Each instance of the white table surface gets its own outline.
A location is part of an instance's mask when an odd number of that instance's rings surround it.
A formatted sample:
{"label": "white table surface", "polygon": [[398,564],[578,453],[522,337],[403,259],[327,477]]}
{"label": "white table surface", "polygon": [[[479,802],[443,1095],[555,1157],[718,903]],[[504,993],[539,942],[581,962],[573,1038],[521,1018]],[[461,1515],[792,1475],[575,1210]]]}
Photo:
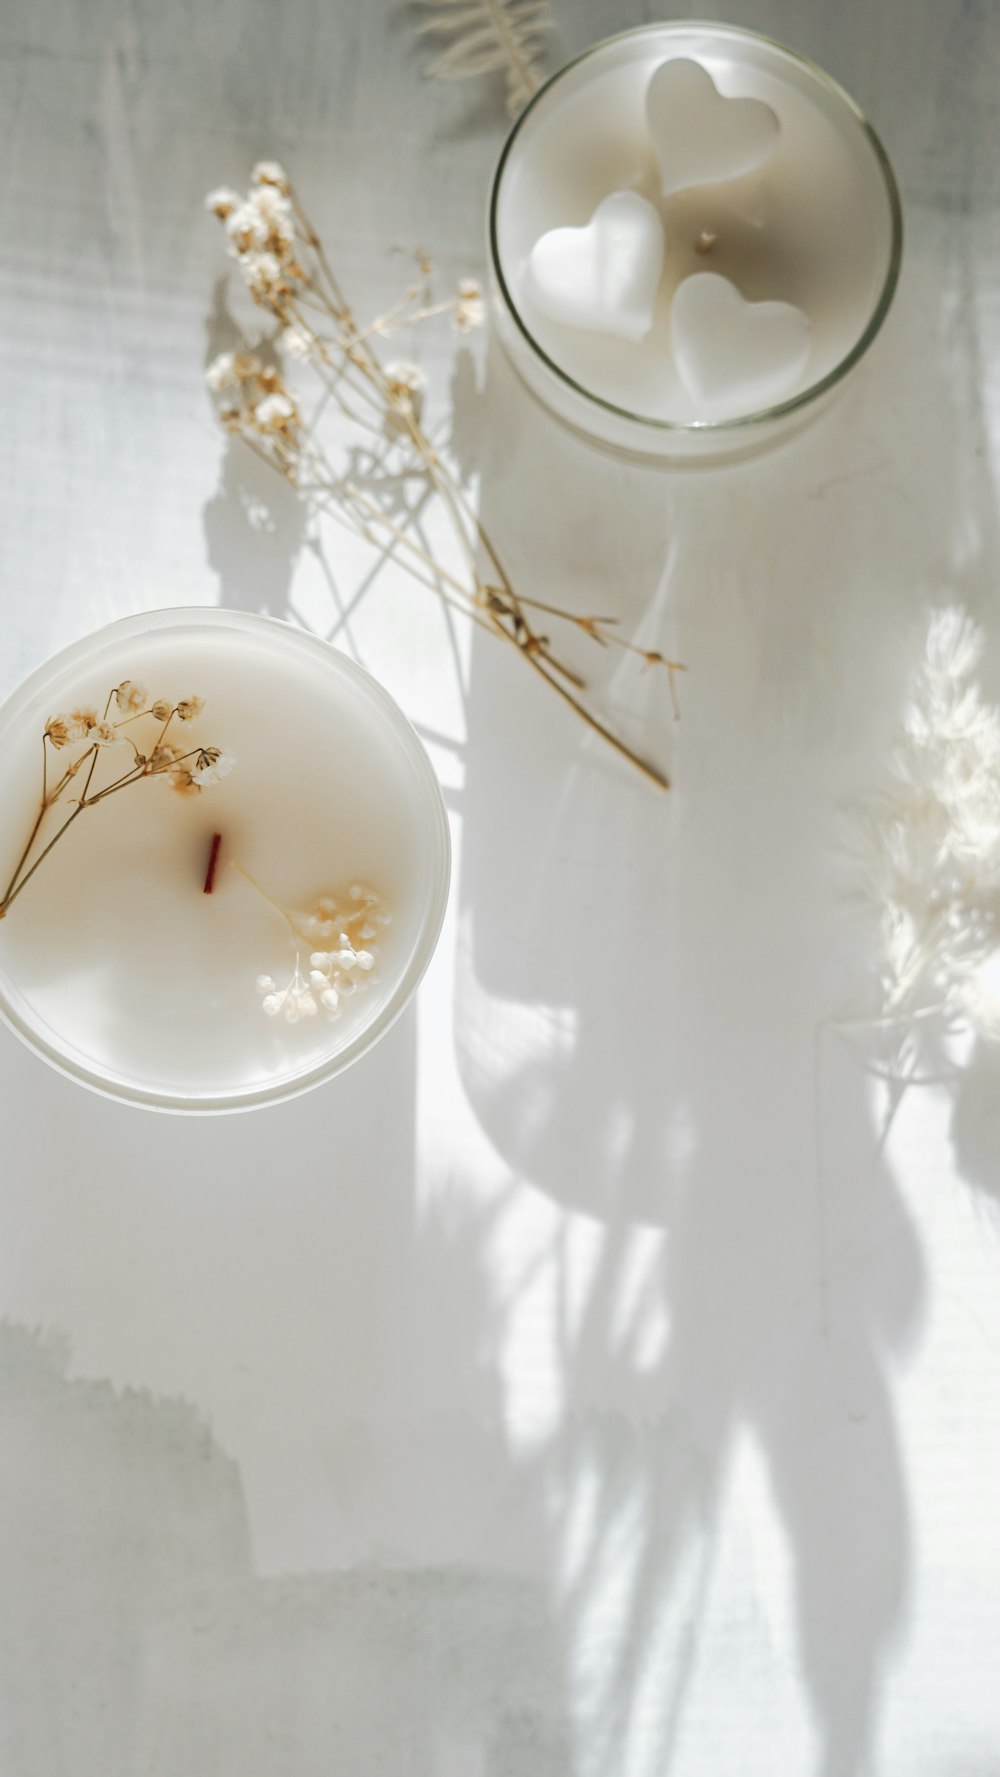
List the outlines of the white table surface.
{"label": "white table surface", "polygon": [[[399,289],[399,248],[427,247],[443,284],[482,267],[482,207],[504,117],[490,91],[424,83],[410,15],[379,0],[8,0],[0,24],[0,350],[3,386],[0,691],[62,644],[113,617],[163,603],[230,604],[308,623],[376,671],[420,727],[445,786],[456,848],[450,918],[415,1007],[354,1071],[305,1099],[253,1116],[193,1122],[129,1110],[85,1093],[0,1034],[0,1772],[3,1777],[438,1777],[990,1777],[1000,1769],[1000,1055],[976,1043],[889,1109],[865,1043],[837,1022],[873,1007],[872,946],[846,906],[845,822],[883,773],[934,600],[950,590],[987,625],[986,685],[1000,698],[997,511],[1000,480],[1000,13],[970,0],[732,0],[727,15],[810,53],[851,89],[881,131],[900,176],[909,227],[904,275],[890,324],[841,405],[797,444],[743,468],[663,477],[610,466],[559,435],[484,346],[442,331],[399,341],[428,371],[460,463],[524,590],[619,611],[632,632],[687,662],[681,723],[663,723],[651,679],[624,672],[606,691],[669,756],[676,787],[661,798],[604,754],[510,657],[331,532],[317,546],[292,498],[219,437],[200,385],[205,357],[226,335],[223,252],[201,194],[271,154],[285,161],[327,236],[359,309],[378,309]],[[557,0],[557,59],[647,14],[636,0]]]}

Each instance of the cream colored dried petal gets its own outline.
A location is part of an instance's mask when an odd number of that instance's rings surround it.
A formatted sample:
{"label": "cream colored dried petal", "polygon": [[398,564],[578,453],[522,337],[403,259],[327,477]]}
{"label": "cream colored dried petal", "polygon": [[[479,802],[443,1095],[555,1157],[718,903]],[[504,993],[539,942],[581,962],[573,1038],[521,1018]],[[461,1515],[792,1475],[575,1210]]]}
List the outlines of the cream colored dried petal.
{"label": "cream colored dried petal", "polygon": [[104,719],[90,726],[87,737],[90,741],[100,746],[111,746],[121,743],[121,738],[113,724]]}
{"label": "cream colored dried petal", "polygon": [[70,725],[65,717],[57,716],[48,720],[45,727],[45,735],[54,748],[59,749],[68,744],[71,740]]}
{"label": "cream colored dried petal", "polygon": [[214,189],[206,195],[205,206],[208,211],[223,220],[229,217],[239,205],[241,200],[238,193],[230,188],[221,186]]}
{"label": "cream colored dried petal", "polygon": [[204,703],[202,699],[196,696],[192,696],[179,702],[176,707],[176,714],[181,721],[189,721],[199,717],[204,707]]}
{"label": "cream colored dried petal", "polygon": [[234,756],[212,748],[203,751],[198,760],[193,775],[197,783],[203,788],[216,784],[229,775],[235,764]]}
{"label": "cream colored dried petal", "polygon": [[176,766],[169,773],[168,780],[171,789],[182,795],[192,795],[200,793],[201,787],[197,781],[193,772],[186,766]]}
{"label": "cream colored dried petal", "polygon": [[225,224],[226,232],[236,253],[242,255],[261,250],[266,246],[268,233],[267,221],[252,201],[245,201],[227,217]]}
{"label": "cream colored dried petal", "polygon": [[75,740],[86,738],[92,728],[99,720],[97,709],[88,705],[71,712],[69,719],[70,738]]}
{"label": "cream colored dried petal", "polygon": [[115,696],[119,709],[128,714],[135,714],[144,708],[148,698],[148,693],[146,689],[130,680],[125,680],[115,690]]}
{"label": "cream colored dried petal", "polygon": [[290,182],[287,174],[281,164],[273,160],[263,160],[255,164],[251,176],[252,184],[260,186],[271,186],[287,194],[290,190]]}
{"label": "cream colored dried petal", "polygon": [[279,347],[289,358],[302,360],[309,357],[312,347],[309,337],[300,327],[290,326],[283,331],[278,340]]}
{"label": "cream colored dried petal", "polygon": [[391,437],[409,434],[411,420],[420,421],[427,379],[420,367],[407,361],[395,361],[386,366],[387,392],[389,407],[386,417],[386,431]]}
{"label": "cream colored dried petal", "polygon": [[166,772],[180,755],[180,749],[168,743],[162,743],[154,749],[147,763],[147,770],[151,773],[157,773]]}
{"label": "cream colored dried petal", "polygon": [[297,417],[295,404],[286,393],[273,393],[267,395],[259,404],[255,411],[255,422],[261,431],[288,431]]}
{"label": "cream colored dried petal", "polygon": [[478,281],[470,278],[460,280],[458,288],[458,297],[454,318],[454,324],[458,330],[464,332],[473,330],[481,326],[486,319],[487,310],[482,288]]}
{"label": "cream colored dried petal", "polygon": [[274,253],[269,251],[247,251],[239,258],[240,269],[254,299],[262,303],[274,302],[287,291],[280,261]]}
{"label": "cream colored dried petal", "polygon": [[219,393],[231,387],[237,380],[235,373],[235,354],[227,351],[216,356],[208,366],[205,373],[205,382],[211,393]]}
{"label": "cream colored dried petal", "polygon": [[294,222],[291,206],[287,198],[274,187],[263,187],[256,192],[251,200],[266,229],[266,237],[260,244],[274,251],[281,259],[291,253],[294,239]]}
{"label": "cream colored dried petal", "polygon": [[165,699],[158,699],[152,705],[149,713],[158,721],[167,722],[173,713],[173,705]]}

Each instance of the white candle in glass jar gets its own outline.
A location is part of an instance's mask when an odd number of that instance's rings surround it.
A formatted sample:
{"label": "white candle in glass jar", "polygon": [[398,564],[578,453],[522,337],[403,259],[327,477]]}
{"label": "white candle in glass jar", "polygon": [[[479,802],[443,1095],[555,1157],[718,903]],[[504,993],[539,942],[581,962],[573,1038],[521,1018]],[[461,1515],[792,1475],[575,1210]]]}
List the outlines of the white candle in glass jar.
{"label": "white candle in glass jar", "polygon": [[[516,125],[497,171],[491,205],[491,244],[499,333],[519,372],[546,404],[576,427],[613,446],[654,455],[732,446],[739,428],[766,431],[771,409],[803,407],[833,386],[869,344],[889,305],[898,270],[902,226],[895,185],[883,151],[853,103],[822,72],[770,41],[731,27],[690,23],[652,25],[597,46],[552,80]],[[762,408],[750,385],[749,401],[701,389],[679,370],[674,299],[683,282],[707,273],[728,281],[742,302],[787,304],[807,320],[808,344],[775,400]],[[555,231],[582,230],[574,251],[583,265],[594,215],[617,193],[632,193],[660,217],[665,248],[647,330],[568,325],[547,297],[536,271]],[[725,177],[712,165],[704,182],[673,190],[670,145],[661,141],[647,108],[652,82],[674,60],[703,74],[713,105],[752,99],[777,121],[773,142],[760,147],[756,163]],[[719,134],[713,110],[686,97],[685,139]],[[692,342],[711,363],[711,338]]]}
{"label": "white candle in glass jar", "polygon": [[[27,680],[0,711],[0,895],[4,891],[39,809],[43,728],[52,717],[91,705],[102,711],[112,687],[129,680],[172,704],[194,695],[204,703],[195,720],[170,723],[169,739],[182,750],[216,746],[234,761],[227,775],[189,794],[171,787],[168,775],[141,778],[80,813],[0,920],[0,1013],[38,1053],[85,1083],[132,1102],[179,1110],[234,1110],[283,1098],[325,1079],[370,1046],[406,1004],[433,950],[446,901],[449,861],[447,823],[439,788],[419,740],[391,699],[369,676],[326,643],[284,624],[228,611],[162,611],[112,624],[54,659]],[[308,988],[311,958],[340,953],[339,930],[365,901],[369,887],[387,918],[354,919],[343,966],[333,963],[332,979],[355,977],[334,1006],[316,970],[300,1016],[289,1022],[281,996],[296,976]],[[122,740],[102,753],[91,789],[127,769],[132,753]],[[46,817],[38,842],[54,834],[72,807],[75,780]],[[49,786],[82,746],[49,747]],[[155,739],[159,724],[147,716],[127,728],[141,752]],[[296,937],[280,909],[319,920]],[[221,836],[211,894],[203,892],[215,833]],[[316,914],[316,902],[333,896],[339,910]]]}

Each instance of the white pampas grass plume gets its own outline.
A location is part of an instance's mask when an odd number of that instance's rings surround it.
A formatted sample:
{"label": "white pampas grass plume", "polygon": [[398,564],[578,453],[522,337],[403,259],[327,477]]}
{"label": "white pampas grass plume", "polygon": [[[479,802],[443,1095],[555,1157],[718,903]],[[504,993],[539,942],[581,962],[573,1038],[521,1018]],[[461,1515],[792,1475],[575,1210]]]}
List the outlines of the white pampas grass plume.
{"label": "white pampas grass plume", "polygon": [[452,38],[426,71],[433,78],[455,80],[497,72],[505,74],[507,89],[507,110],[515,118],[542,83],[541,59],[544,33],[552,27],[548,0],[413,0],[430,14],[419,28],[421,33]]}
{"label": "white pampas grass plume", "polygon": [[936,1006],[966,1022],[984,1037],[1000,1037],[1000,714],[971,676],[981,657],[984,637],[977,625],[957,606],[934,611],[904,725],[894,746],[887,783],[872,799],[861,818],[861,847],[866,896],[877,912],[884,962],[883,1013],[897,1017]]}

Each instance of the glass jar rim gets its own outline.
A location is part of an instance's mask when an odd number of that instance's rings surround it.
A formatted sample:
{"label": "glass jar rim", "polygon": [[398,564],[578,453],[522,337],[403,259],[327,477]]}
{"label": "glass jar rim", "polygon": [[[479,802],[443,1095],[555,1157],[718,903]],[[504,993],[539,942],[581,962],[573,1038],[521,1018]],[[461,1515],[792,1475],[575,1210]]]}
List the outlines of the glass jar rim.
{"label": "glass jar rim", "polygon": [[[649,439],[695,437],[722,439],[747,435],[802,412],[837,386],[866,353],[886,320],[900,275],[903,247],[903,213],[897,182],[885,147],[860,107],[841,85],[807,57],[766,34],[713,20],[665,20],[635,27],[594,43],[552,74],[536,92],[516,120],[502,148],[492,179],[488,212],[488,250],[492,274],[506,310],[533,355],[562,386],[597,411],[629,425],[644,428]],[[618,405],[585,386],[557,364],[531,332],[515,301],[502,267],[498,235],[498,213],[503,175],[521,130],[534,111],[564,77],[613,46],[644,37],[679,37],[695,31],[764,46],[798,68],[845,108],[866,139],[883,182],[891,226],[890,250],[886,273],[867,324],[848,352],[825,375],[780,403],[743,415],[717,420],[675,421],[658,418]]]}

